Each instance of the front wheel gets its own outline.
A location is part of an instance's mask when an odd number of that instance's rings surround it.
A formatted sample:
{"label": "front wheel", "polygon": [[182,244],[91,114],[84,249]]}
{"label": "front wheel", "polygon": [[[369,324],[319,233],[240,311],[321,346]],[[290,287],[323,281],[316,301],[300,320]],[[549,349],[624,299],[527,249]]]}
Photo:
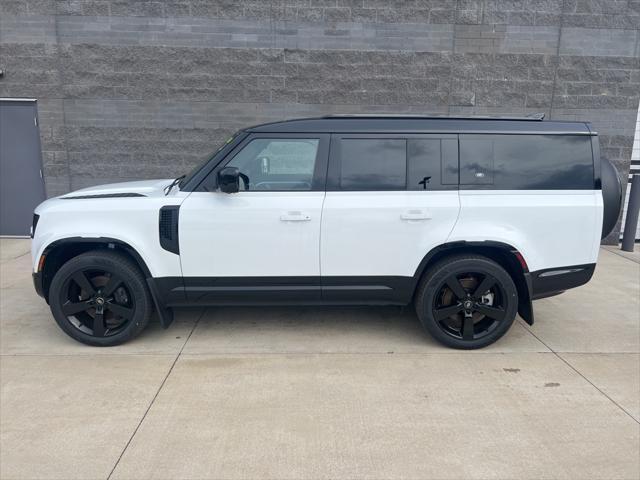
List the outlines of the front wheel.
{"label": "front wheel", "polygon": [[125,342],[137,336],[148,324],[152,310],[152,301],[143,276],[135,264],[123,256],[113,252],[91,251],[73,258],[64,264],[55,275],[52,281],[49,293],[50,308],[56,321],[63,331],[76,340],[89,345],[98,346],[114,346]]}
{"label": "front wheel", "polygon": [[415,303],[418,316],[424,328],[439,342],[450,347],[460,349],[474,349],[481,348],[495,342],[506,333],[514,321],[518,304],[518,296],[516,287],[510,275],[500,265],[486,257],[474,255],[459,255],[442,260],[429,269],[418,289]]}

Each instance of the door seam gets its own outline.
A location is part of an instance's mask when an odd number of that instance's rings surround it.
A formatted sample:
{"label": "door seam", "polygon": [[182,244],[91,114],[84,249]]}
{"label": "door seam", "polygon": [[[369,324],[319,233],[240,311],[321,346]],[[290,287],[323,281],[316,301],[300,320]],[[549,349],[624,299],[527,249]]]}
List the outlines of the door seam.
{"label": "door seam", "polygon": [[456,218],[454,223],[451,228],[451,229],[448,234],[444,243],[448,243],[449,242],[456,227],[459,221],[461,214],[462,207],[461,203],[460,192],[458,189],[457,194],[458,206],[458,210]]}

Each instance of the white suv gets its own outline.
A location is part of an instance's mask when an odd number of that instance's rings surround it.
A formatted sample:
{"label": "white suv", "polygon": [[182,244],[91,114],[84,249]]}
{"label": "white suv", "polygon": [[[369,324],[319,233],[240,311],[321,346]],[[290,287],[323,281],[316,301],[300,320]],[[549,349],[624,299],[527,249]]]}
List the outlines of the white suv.
{"label": "white suv", "polygon": [[132,182],[88,188],[45,201],[34,211],[32,252],[35,288],[49,302],[55,320],[66,333],[84,343],[100,346],[116,345],[137,336],[146,326],[155,307],[163,327],[171,324],[174,307],[195,305],[278,304],[415,304],[417,314],[428,333],[451,348],[476,349],[496,341],[510,328],[516,314],[533,324],[532,300],[587,283],[594,271],[601,237],[612,231],[620,209],[620,182],[611,164],[600,159],[597,135],[587,123],[544,121],[540,118],[472,118],[333,116],[260,125],[240,131],[200,166],[180,179]]}

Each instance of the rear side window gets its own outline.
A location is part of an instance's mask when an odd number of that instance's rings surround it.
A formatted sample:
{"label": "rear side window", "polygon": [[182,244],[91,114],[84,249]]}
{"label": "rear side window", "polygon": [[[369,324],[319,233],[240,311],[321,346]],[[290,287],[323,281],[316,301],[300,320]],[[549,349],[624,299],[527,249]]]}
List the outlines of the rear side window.
{"label": "rear side window", "polygon": [[334,183],[330,183],[329,189],[334,186],[343,191],[386,191],[409,190],[421,191],[458,189],[458,135],[439,136],[434,134],[428,136],[413,136],[406,138],[340,138],[336,140],[337,153],[332,164]]}
{"label": "rear side window", "polygon": [[340,160],[339,187],[343,190],[404,190],[406,183],[406,139],[372,139],[347,138],[340,140]]}
{"label": "rear side window", "polygon": [[458,180],[458,138],[408,138],[407,145],[408,164],[407,169],[407,190],[435,190],[452,188],[457,188]]}
{"label": "rear side window", "polygon": [[559,189],[594,189],[594,171],[590,137],[574,135],[460,135],[460,184],[464,186],[502,190],[528,189],[532,190]]}

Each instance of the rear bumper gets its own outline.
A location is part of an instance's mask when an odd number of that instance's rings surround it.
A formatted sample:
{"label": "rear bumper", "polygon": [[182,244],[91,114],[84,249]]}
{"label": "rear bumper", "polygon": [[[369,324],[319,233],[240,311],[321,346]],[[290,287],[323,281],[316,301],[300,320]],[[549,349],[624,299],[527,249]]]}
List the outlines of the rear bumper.
{"label": "rear bumper", "polygon": [[531,300],[539,299],[559,294],[566,290],[586,284],[591,278],[595,270],[595,263],[593,264],[588,264],[555,268],[541,270],[529,273]]}

